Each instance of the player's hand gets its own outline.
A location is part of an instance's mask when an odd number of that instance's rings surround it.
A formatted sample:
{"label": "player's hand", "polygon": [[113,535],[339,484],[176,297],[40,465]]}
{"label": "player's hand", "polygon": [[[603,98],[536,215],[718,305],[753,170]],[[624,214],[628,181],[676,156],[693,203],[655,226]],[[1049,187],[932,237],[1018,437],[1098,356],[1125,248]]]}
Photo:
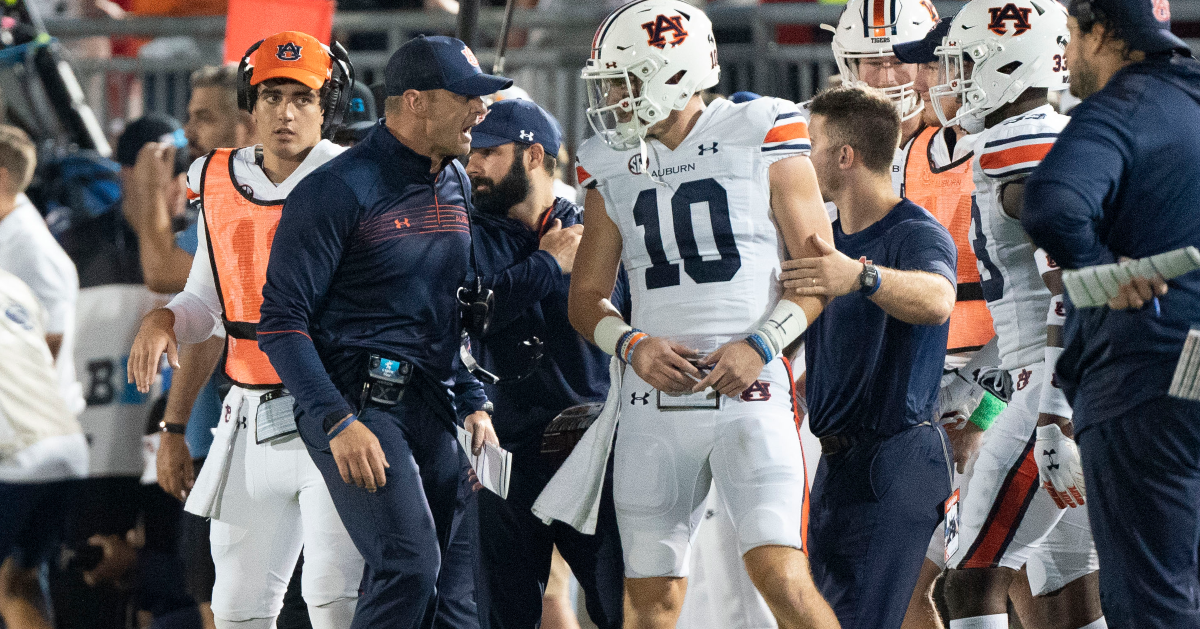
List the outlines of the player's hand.
{"label": "player's hand", "polygon": [[385,469],[390,467],[377,437],[360,421],[355,421],[330,440],[330,449],[343,481],[373,492],[386,484],[386,474]]}
{"label": "player's hand", "polygon": [[182,501],[186,499],[195,482],[195,475],[192,457],[188,449],[184,435],[163,432],[160,438],[160,444],[156,458],[156,464],[158,484],[168,494]]}
{"label": "player's hand", "polygon": [[984,431],[970,421],[968,416],[958,411],[949,416],[943,416],[941,420],[952,448],[953,459],[958,473],[961,474],[965,473],[968,462],[973,458],[980,448],[983,439]]}
{"label": "player's hand", "polygon": [[472,454],[478,456],[482,450],[484,442],[490,443],[498,447],[499,443],[498,438],[495,432],[491,417],[486,411],[477,411],[465,417],[464,424],[464,429],[472,434]]}
{"label": "player's hand", "polygon": [[1078,447],[1074,440],[1065,435],[1058,423],[1036,427],[1036,436],[1035,453],[1042,485],[1060,509],[1085,505],[1086,490]]}
{"label": "player's hand", "polygon": [[127,382],[136,384],[138,390],[142,393],[148,393],[151,385],[159,370],[161,355],[165,352],[172,367],[179,369],[178,346],[173,328],[175,320],[174,312],[166,308],[157,308],[146,315],[133,342],[127,364]]}
{"label": "player's hand", "polygon": [[551,254],[558,263],[564,275],[572,272],[575,256],[585,227],[580,223],[564,229],[560,219],[555,219],[553,223],[541,238],[539,248]]}
{"label": "player's hand", "polygon": [[758,378],[764,366],[762,358],[745,340],[739,339],[725,344],[702,359],[698,365],[703,368],[711,368],[708,374],[692,388],[692,392],[700,392],[710,386],[720,394],[731,397],[738,396]]}
{"label": "player's hand", "polygon": [[121,536],[112,534],[108,535],[101,535],[97,534],[90,537],[87,541],[88,545],[99,547],[102,551],[102,557],[100,561],[93,569],[83,572],[82,576],[85,584],[91,587],[106,583],[116,585],[126,576],[136,563],[137,559],[137,550],[125,539]]}
{"label": "player's hand", "polygon": [[863,269],[863,262],[852,259],[838,251],[818,235],[814,234],[808,239],[813,248],[820,252],[820,256],[787,260],[783,261],[781,279],[785,288],[790,289],[793,295],[837,297],[859,290],[859,278]]}
{"label": "player's hand", "polygon": [[687,359],[697,357],[698,353],[694,350],[673,342],[653,336],[646,338],[636,345],[630,363],[636,374],[652,387],[665,393],[674,394],[690,392],[696,383],[704,375]]}
{"label": "player's hand", "polygon": [[[1168,290],[1167,282],[1160,275],[1156,274],[1151,278],[1147,279],[1139,276],[1134,276],[1129,283],[1121,284],[1118,288],[1118,294],[1108,301],[1109,308],[1114,310],[1133,309],[1138,309],[1155,297],[1165,295]],[[1119,260],[1123,262],[1131,259],[1123,257]]]}

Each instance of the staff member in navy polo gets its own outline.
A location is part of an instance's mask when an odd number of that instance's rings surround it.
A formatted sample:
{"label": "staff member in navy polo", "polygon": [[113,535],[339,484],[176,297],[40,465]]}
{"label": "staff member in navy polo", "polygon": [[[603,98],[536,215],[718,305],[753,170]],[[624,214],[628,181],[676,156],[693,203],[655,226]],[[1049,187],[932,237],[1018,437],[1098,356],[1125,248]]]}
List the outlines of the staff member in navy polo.
{"label": "staff member in navy polo", "polygon": [[[453,158],[469,153],[472,129],[487,111],[480,96],[508,87],[512,81],[482,73],[474,55],[460,40],[446,37],[417,37],[400,47],[387,64],[385,117],[363,141],[308,176],[289,196],[272,246],[257,340],[297,402],[296,416],[301,435],[329,487],[336,508],[367,566],[353,627],[430,627],[440,591],[448,588],[439,579],[463,479],[452,392],[460,334],[460,313],[456,295],[470,266],[467,178]],[[391,406],[374,401],[364,388],[372,355],[398,363],[387,374],[410,378],[398,402]],[[481,398],[465,426],[474,431],[475,447],[495,437]]]}
{"label": "staff member in navy polo", "polygon": [[[1195,379],[1198,368],[1181,356],[1190,330],[1200,329],[1200,270],[1167,281],[1157,278],[1126,283],[1105,307],[1067,309],[1063,352],[1055,370],[1074,411],[1073,423],[1058,427],[1060,439],[1076,437],[1079,453],[1069,446],[1055,448],[1054,466],[1065,469],[1060,479],[1076,479],[1086,506],[1102,569],[1099,576],[1102,607],[1111,627],[1200,628],[1200,399],[1171,390],[1173,379]],[[1051,149],[1027,181],[1022,223],[1032,240],[1066,270],[1149,256],[1200,243],[1200,65],[1183,41],[1170,32],[1170,8],[1166,0],[1076,0],[1069,3],[1070,40],[1066,52],[1071,71],[1071,94],[1083,99]]]}
{"label": "staff member in navy polo", "polygon": [[[474,130],[469,168],[477,214],[474,228],[482,274],[496,295],[496,317],[476,350],[485,367],[502,376],[518,376],[527,368],[513,350],[531,335],[545,340],[544,355],[534,372],[518,382],[487,387],[488,396],[495,405],[495,428],[502,447],[514,452],[514,464],[507,501],[486,491],[479,494],[480,529],[487,532],[480,544],[489,593],[480,599],[481,608],[487,606],[491,629],[537,629],[542,617],[542,595],[550,572],[552,548],[556,545],[582,587],[591,620],[602,629],[618,629],[622,624],[623,562],[609,479],[604,489],[596,535],[583,535],[560,521],[546,526],[530,510],[555,470],[540,454],[541,434],[558,413],[571,406],[605,400],[609,385],[608,356],[574,331],[567,318],[570,273],[582,230],[582,207],[565,198],[556,198],[553,190],[555,161],[562,139],[556,119],[529,100],[504,100],[491,106],[487,118]],[[621,310],[629,307],[628,285],[620,280],[612,302]]]}
{"label": "staff member in navy polo", "polygon": [[829,305],[806,332],[807,398],[812,433],[821,439],[822,455],[811,491],[808,542],[814,581],[845,629],[900,629],[930,540],[951,490],[951,471],[947,440],[941,428],[933,425],[955,292],[957,251],[949,233],[929,212],[892,192],[890,164],[900,136],[900,120],[893,104],[880,94],[860,88],[838,88],[821,93],[811,103],[811,157],[824,198],[839,208],[832,245],[814,237],[822,256],[783,262],[785,286],[802,295],[827,296]]}

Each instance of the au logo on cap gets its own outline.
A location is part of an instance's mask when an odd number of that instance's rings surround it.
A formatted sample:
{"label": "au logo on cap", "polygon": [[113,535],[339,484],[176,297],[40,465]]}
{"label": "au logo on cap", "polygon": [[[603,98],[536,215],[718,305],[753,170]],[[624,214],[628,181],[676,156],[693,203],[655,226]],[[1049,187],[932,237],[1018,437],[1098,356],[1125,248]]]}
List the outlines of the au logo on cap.
{"label": "au logo on cap", "polygon": [[276,57],[282,61],[296,61],[300,59],[302,48],[293,42],[288,42],[277,47]]}
{"label": "au logo on cap", "polygon": [[470,64],[477,69],[481,68],[478,60],[469,47],[464,46],[461,52]]}

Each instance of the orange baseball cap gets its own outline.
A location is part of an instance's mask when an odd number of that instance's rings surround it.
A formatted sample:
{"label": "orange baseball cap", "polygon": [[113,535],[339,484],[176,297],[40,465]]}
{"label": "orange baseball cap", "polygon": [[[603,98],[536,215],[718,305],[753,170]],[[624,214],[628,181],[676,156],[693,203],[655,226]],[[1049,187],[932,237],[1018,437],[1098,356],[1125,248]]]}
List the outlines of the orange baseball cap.
{"label": "orange baseball cap", "polygon": [[332,59],[324,46],[315,38],[305,33],[296,31],[285,31],[267,37],[255,52],[253,59],[253,70],[249,84],[257,85],[266,80],[274,78],[283,78],[295,80],[312,89],[320,89],[331,76],[332,66]]}

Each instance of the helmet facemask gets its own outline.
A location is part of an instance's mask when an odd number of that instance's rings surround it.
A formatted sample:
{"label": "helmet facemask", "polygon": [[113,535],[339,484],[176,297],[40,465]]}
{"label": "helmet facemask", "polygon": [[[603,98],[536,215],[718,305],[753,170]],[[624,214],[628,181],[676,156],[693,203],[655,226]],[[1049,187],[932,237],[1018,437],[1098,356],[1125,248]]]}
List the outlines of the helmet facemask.
{"label": "helmet facemask", "polygon": [[585,69],[583,75],[588,97],[587,117],[593,131],[615,150],[626,150],[638,147],[651,126],[666,118],[670,111],[659,106],[647,96],[644,82],[638,75],[652,77],[659,71],[655,60],[647,59],[630,67],[603,70]]}
{"label": "helmet facemask", "polygon": [[845,51],[835,41],[832,46],[843,84],[876,90],[893,102],[903,122],[919,115],[923,108],[923,103],[914,88],[916,70],[914,69],[910,80],[901,84],[887,87],[874,87],[863,79],[860,67],[863,61],[869,59],[884,59],[891,58],[896,66],[910,65],[900,63],[891,52],[874,52],[866,53]]}

